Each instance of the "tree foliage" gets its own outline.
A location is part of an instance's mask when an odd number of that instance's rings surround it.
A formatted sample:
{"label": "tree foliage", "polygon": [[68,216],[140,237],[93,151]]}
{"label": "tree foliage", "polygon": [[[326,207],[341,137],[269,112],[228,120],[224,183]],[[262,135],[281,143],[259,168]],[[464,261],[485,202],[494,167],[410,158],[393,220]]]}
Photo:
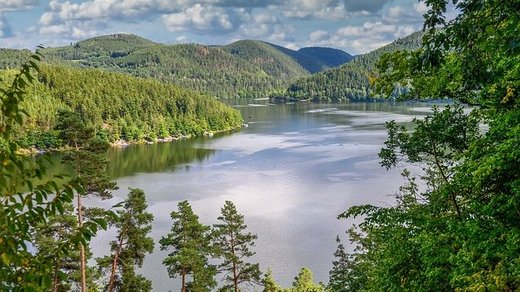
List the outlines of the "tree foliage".
{"label": "tree foliage", "polygon": [[308,99],[315,101],[336,102],[352,100],[361,101],[377,97],[370,84],[371,77],[376,68],[376,64],[385,53],[403,50],[416,50],[420,45],[420,41],[423,34],[419,31],[406,37],[397,40],[388,45],[375,50],[366,54],[357,56],[351,61],[339,67],[298,79],[288,86],[286,90],[275,95],[275,99],[280,99],[284,100],[288,98],[299,100]]}
{"label": "tree foliage", "polygon": [[[411,130],[392,122],[388,124],[389,136],[381,153],[382,165],[389,168],[404,160],[422,166],[425,173],[420,177],[427,188],[420,192],[414,178],[407,171],[408,184],[402,187],[396,197],[396,205],[392,207],[360,206],[353,207],[339,217],[364,217],[363,221],[347,232],[356,249],[347,259],[345,267],[333,269],[332,276],[344,271],[351,276],[344,286],[350,291],[373,291],[388,290],[411,291],[435,290],[482,291],[515,291],[520,289],[520,212],[520,150],[520,114],[518,93],[520,88],[520,42],[519,1],[459,1],[427,0],[429,10],[425,17],[425,34],[422,48],[414,52],[401,52],[384,57],[380,63],[379,88],[387,94],[396,94],[396,88],[407,87],[405,98],[451,98],[457,102],[470,103],[475,106],[468,114],[458,105],[434,110],[430,117],[413,121]],[[447,21],[444,14],[450,2],[461,12],[454,20]]]}
{"label": "tree foliage", "polygon": [[[214,278],[217,271],[215,267],[208,262],[212,249],[209,235],[210,227],[200,223],[198,217],[193,211],[190,204],[186,201],[182,201],[178,203],[178,211],[172,211],[171,216],[173,221],[173,225],[170,232],[159,241],[161,245],[161,250],[172,250],[163,262],[167,269],[170,277],[181,277],[182,284],[181,291],[209,291],[217,284]],[[191,276],[192,281],[188,282],[188,276]]]}
{"label": "tree foliage", "polygon": [[146,210],[147,206],[145,194],[141,189],[131,189],[127,199],[124,201],[123,208],[117,211],[118,215],[112,223],[117,229],[117,239],[111,242],[111,255],[106,257],[97,259],[98,265],[108,271],[109,279],[108,277],[107,291],[152,291],[151,281],[136,273],[136,268],[141,268],[146,254],[153,252],[154,244],[153,240],[149,235],[153,219],[153,215]]}
{"label": "tree foliage", "polygon": [[77,233],[67,241],[57,243],[51,252],[33,252],[33,246],[37,245],[32,234],[41,227],[47,225],[53,217],[64,214],[66,207],[72,203],[74,192],[83,189],[76,183],[57,183],[59,176],[55,176],[49,179],[43,179],[46,169],[44,161],[37,161],[18,153],[20,146],[14,138],[16,134],[16,128],[23,127],[24,120],[28,113],[22,106],[28,96],[28,88],[36,82],[34,72],[39,70],[38,63],[42,56],[37,53],[31,56],[31,60],[24,64],[19,73],[13,75],[9,87],[0,89],[0,160],[2,164],[0,168],[0,280],[0,289],[11,291],[34,291],[53,287],[53,277],[56,273],[54,256],[67,254],[70,246],[88,242],[93,234],[104,225],[102,221],[88,223],[77,229]]}
{"label": "tree foliage", "polygon": [[260,283],[261,271],[260,273],[259,264],[254,264],[247,262],[247,259],[252,257],[255,253],[249,249],[254,246],[254,241],[258,237],[246,231],[247,226],[244,222],[244,216],[239,214],[234,204],[230,201],[226,201],[224,205],[221,209],[221,215],[217,219],[222,223],[214,224],[214,230],[212,235],[217,254],[222,261],[219,266],[220,271],[225,273],[225,285],[221,288],[226,289],[234,289],[235,292],[239,290],[239,286],[243,284],[253,284]]}
{"label": "tree foliage", "polygon": [[[26,88],[29,98],[24,100],[23,107],[28,113],[23,126],[19,125],[15,127],[13,138],[22,146],[26,148],[36,147],[41,149],[56,148],[67,145],[73,147],[73,141],[65,139],[64,135],[71,139],[74,132],[74,121],[69,118],[76,118],[78,122],[93,130],[99,137],[103,137],[111,142],[119,140],[133,141],[154,140],[158,138],[176,137],[186,135],[201,135],[205,132],[216,132],[238,128],[242,122],[240,113],[209,96],[180,88],[176,86],[149,79],[140,79],[126,75],[106,72],[92,69],[82,69],[43,65],[37,80]],[[0,75],[7,80],[12,80],[15,73],[11,70],[0,72]],[[58,125],[59,121],[67,111],[69,124]],[[0,89],[5,87],[7,82],[0,82]]]}

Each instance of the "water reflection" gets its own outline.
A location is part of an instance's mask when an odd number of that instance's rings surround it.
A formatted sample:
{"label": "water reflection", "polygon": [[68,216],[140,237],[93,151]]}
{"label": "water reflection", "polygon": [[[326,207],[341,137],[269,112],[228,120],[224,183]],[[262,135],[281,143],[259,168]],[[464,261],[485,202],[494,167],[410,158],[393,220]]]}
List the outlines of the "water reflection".
{"label": "water reflection", "polygon": [[162,143],[147,145],[133,145],[123,148],[113,148],[109,150],[108,155],[109,163],[108,172],[110,177],[115,179],[131,175],[135,173],[142,173],[168,171],[173,171],[178,167],[193,162],[203,162],[216,151],[212,149],[200,149],[193,146],[200,142],[202,138],[197,139],[181,140],[170,143]]}
{"label": "water reflection", "polygon": [[[399,170],[386,171],[379,166],[377,154],[386,138],[385,122],[393,119],[404,123],[428,110],[423,104],[418,110],[409,104],[359,103],[333,105],[304,103],[273,105],[257,100],[229,101],[240,110],[249,126],[233,134],[161,144],[133,146],[123,149],[112,149],[109,155],[111,176],[117,179],[120,188],[110,205],[124,198],[129,187],[140,187],[146,192],[151,212],[155,214],[152,235],[157,240],[169,231],[171,224],[169,213],[176,208],[178,201],[188,199],[205,224],[214,224],[224,200],[233,200],[252,232],[258,234],[255,261],[259,262],[263,271],[271,266],[275,278],[283,285],[289,286],[301,267],[306,266],[312,268],[317,281],[327,281],[333,253],[336,247],[335,236],[342,235],[352,222],[338,221],[336,216],[350,206],[360,204],[388,204],[393,200],[389,197],[402,183]],[[165,255],[157,246],[154,254],[147,258],[142,273],[152,280],[156,291],[178,290],[178,281],[170,279],[161,263]],[[96,238],[93,243],[95,252],[100,255],[107,251],[113,236],[109,231]]]}

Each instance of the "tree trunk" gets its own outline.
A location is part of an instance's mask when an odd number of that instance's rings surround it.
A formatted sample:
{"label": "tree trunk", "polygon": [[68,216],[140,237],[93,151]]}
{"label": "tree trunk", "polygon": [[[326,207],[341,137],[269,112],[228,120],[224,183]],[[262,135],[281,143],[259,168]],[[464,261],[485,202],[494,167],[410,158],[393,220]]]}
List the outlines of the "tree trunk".
{"label": "tree trunk", "polygon": [[237,272],[237,268],[235,262],[233,262],[233,274],[234,290],[236,292],[238,292],[238,283]]}
{"label": "tree trunk", "polygon": [[56,260],[54,268],[53,287],[52,291],[54,292],[58,292],[58,288],[60,283],[59,284],[58,272],[59,268],[59,264]]}
{"label": "tree trunk", "polygon": [[112,292],[114,287],[115,281],[115,276],[117,268],[118,259],[122,249],[123,241],[123,236],[121,236],[119,241],[117,250],[116,250],[112,264],[112,266],[109,284],[108,291],[108,292]]}
{"label": "tree trunk", "polygon": [[[83,292],[87,292],[86,277],[86,267],[85,252],[85,248],[83,244],[84,243],[80,243],[80,258],[81,264],[80,262],[81,282],[81,291]],[[82,215],[81,194],[77,194],[78,216],[78,225],[80,229],[82,226],[82,222],[83,218]]]}
{"label": "tree trunk", "polygon": [[181,274],[182,282],[182,292],[186,292],[186,273],[184,268],[182,268],[181,272],[182,276]]}

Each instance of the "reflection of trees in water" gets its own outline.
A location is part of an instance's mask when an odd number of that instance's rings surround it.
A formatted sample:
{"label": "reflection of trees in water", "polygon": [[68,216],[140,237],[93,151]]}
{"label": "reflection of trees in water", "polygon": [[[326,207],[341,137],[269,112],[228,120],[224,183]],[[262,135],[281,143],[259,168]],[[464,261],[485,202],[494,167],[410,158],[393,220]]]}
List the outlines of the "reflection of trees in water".
{"label": "reflection of trees in water", "polygon": [[215,152],[215,150],[194,148],[194,143],[198,140],[187,140],[185,141],[177,141],[169,143],[161,143],[149,145],[133,145],[123,149],[115,148],[109,150],[108,156],[109,162],[108,173],[110,177],[115,178],[131,175],[137,172],[156,172],[173,169],[180,165],[195,161],[200,162],[204,161]]}

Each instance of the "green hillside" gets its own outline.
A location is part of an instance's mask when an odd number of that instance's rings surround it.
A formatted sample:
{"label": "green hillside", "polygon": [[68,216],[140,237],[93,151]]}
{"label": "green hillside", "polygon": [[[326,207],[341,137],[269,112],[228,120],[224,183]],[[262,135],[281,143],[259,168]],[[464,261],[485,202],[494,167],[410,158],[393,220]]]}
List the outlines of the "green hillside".
{"label": "green hillside", "polygon": [[[193,44],[171,45],[159,44],[134,35],[117,34],[92,38],[65,46],[56,48],[47,48],[42,51],[48,63],[91,68],[100,68],[112,71],[126,73],[140,77],[150,77],[163,81],[173,83],[187,89],[197,90],[221,98],[244,97],[266,97],[276,89],[286,88],[291,81],[331,67],[323,59],[260,41],[246,40],[237,42],[224,46],[208,46]],[[0,52],[0,68],[10,68],[24,60],[15,50],[5,50]],[[346,53],[338,50],[338,54]]]}
{"label": "green hillside", "polygon": [[17,68],[21,66],[29,57],[31,53],[29,50],[24,50],[8,49],[0,48],[0,67],[1,69],[8,68]]}
{"label": "green hillside", "polygon": [[368,98],[370,93],[368,77],[370,73],[374,71],[375,66],[379,59],[384,53],[402,50],[413,50],[420,47],[423,32],[417,32],[405,37],[397,40],[388,45],[363,55],[359,55],[349,62],[337,68],[332,69],[315,74],[309,77],[300,78],[289,86],[286,91],[275,98],[283,100],[287,98],[298,99],[310,99],[316,101],[331,101],[356,100],[364,100]]}
{"label": "green hillside", "polygon": [[323,47],[305,47],[298,50],[298,53],[317,58],[327,66],[330,67],[336,67],[346,63],[352,60],[355,57],[341,50],[331,48]]}
{"label": "green hillside", "polygon": [[[16,139],[21,140],[26,147],[50,148],[60,146],[56,133],[53,129],[56,123],[56,117],[59,110],[67,110],[75,112],[88,125],[107,136],[110,141],[124,140],[128,141],[151,140],[173,136],[188,135],[201,135],[205,132],[228,130],[240,126],[242,121],[239,112],[209,96],[179,88],[172,84],[163,83],[156,80],[135,78],[124,74],[114,73],[93,69],[82,69],[42,64],[39,82],[29,88],[28,97],[23,106],[27,111],[29,116],[24,129],[19,129]],[[0,74],[0,88],[5,88],[17,70],[2,70]]]}

